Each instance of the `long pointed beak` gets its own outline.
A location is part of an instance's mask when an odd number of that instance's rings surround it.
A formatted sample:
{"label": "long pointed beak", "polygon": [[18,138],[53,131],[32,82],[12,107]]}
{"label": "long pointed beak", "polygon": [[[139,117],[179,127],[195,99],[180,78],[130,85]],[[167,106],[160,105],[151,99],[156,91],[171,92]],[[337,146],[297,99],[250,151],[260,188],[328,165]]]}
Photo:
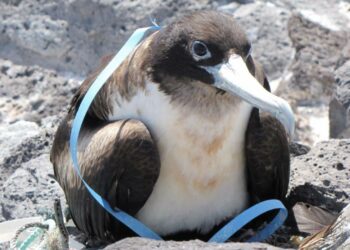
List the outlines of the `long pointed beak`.
{"label": "long pointed beak", "polygon": [[232,55],[227,63],[216,66],[211,68],[207,67],[206,68],[215,78],[214,86],[227,92],[238,96],[255,107],[270,113],[282,123],[290,137],[291,140],[294,133],[295,124],[294,115],[290,106],[285,100],[272,94],[263,88],[263,87],[250,73],[242,57],[238,55]]}

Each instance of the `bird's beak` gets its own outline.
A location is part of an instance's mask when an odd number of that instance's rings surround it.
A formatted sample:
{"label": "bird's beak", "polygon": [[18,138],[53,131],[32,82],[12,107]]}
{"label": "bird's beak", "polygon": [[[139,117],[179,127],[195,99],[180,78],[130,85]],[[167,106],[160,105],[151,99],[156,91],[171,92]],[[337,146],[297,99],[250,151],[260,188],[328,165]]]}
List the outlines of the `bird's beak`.
{"label": "bird's beak", "polygon": [[280,121],[284,126],[291,139],[293,137],[295,125],[294,115],[290,106],[285,100],[272,94],[266,90],[264,88],[250,73],[242,57],[234,54],[230,56],[228,62],[214,67],[205,67],[209,72],[213,74],[215,81],[214,86],[231,94],[238,96],[255,107],[270,113]]}

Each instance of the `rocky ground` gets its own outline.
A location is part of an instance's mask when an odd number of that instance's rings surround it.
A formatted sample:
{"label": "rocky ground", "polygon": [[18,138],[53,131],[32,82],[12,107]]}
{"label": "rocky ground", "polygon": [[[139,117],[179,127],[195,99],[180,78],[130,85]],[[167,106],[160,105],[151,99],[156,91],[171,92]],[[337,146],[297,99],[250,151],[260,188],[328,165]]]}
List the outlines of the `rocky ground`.
{"label": "rocky ground", "polygon": [[[312,148],[309,153],[293,157],[290,189],[288,200],[291,205],[301,201],[320,207],[334,214],[341,212],[350,201],[350,139],[350,113],[350,2],[346,0],[315,1],[301,0],[291,1],[215,0],[152,0],[148,1],[90,0],[51,1],[47,0],[2,0],[0,5],[0,148],[0,221],[45,214],[52,206],[53,197],[59,197],[64,200],[60,188],[54,180],[49,154],[54,132],[80,82],[99,62],[100,57],[115,52],[136,28],[149,25],[151,18],[156,18],[160,25],[165,25],[173,19],[187,11],[201,9],[216,9],[233,14],[246,31],[253,45],[253,54],[263,65],[276,94],[282,96],[292,104],[297,120],[296,140]],[[117,243],[107,249],[144,248],[174,249],[191,247],[213,249],[211,245],[198,241],[183,243],[156,243],[142,239],[128,239]],[[341,228],[324,235],[323,243],[326,249],[333,249],[330,241],[340,248],[350,245],[345,239],[350,237],[350,219],[349,206],[343,213]],[[229,246],[214,246],[223,249],[250,249],[254,247],[261,249],[276,249],[267,245],[239,245],[231,242]],[[340,232],[341,237],[335,237],[333,232]],[[271,240],[267,243],[284,246]]]}

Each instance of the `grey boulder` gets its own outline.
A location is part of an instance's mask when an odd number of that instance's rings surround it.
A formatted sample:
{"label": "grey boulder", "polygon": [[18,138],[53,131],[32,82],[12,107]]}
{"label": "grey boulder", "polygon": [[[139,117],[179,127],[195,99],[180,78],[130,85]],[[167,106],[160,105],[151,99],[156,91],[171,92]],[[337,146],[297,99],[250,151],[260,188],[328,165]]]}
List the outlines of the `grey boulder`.
{"label": "grey boulder", "polygon": [[55,180],[53,174],[53,170],[49,161],[49,154],[42,154],[42,155],[25,163],[12,174],[4,183],[1,188],[0,205],[1,208],[0,213],[0,221],[41,215],[44,217],[52,213],[53,205],[54,198],[60,198],[64,201],[64,196],[59,185]]}
{"label": "grey boulder", "polygon": [[346,205],[350,203],[350,184],[349,180],[350,176],[350,139],[345,139],[343,140],[331,140],[318,143],[306,154],[298,156],[293,158],[291,164],[291,171],[290,192],[288,197],[289,203],[303,202],[326,209],[333,212],[340,212]]}
{"label": "grey boulder", "polygon": [[350,59],[335,71],[335,85],[334,90],[333,97],[329,105],[330,132],[330,138],[350,138]]}

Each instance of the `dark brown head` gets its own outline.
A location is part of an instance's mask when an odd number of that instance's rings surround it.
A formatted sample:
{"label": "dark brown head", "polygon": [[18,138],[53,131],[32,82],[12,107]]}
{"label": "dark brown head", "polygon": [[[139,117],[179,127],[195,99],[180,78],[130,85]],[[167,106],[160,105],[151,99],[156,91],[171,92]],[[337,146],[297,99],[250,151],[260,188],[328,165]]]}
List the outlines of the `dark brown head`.
{"label": "dark brown head", "polygon": [[167,82],[172,78],[187,82],[197,80],[207,84],[214,84],[214,77],[203,68],[203,66],[214,66],[226,61],[228,61],[230,54],[235,53],[241,55],[244,59],[248,56],[251,46],[244,33],[236,23],[233,17],[227,14],[213,11],[202,11],[200,12],[195,12],[176,21],[163,29],[155,36],[154,41],[151,46],[152,52],[152,58],[153,80],[156,82]]}
{"label": "dark brown head", "polygon": [[175,100],[188,104],[203,106],[208,106],[220,103],[220,98],[223,102],[233,104],[243,100],[256,107],[274,114],[286,127],[288,132],[292,133],[294,126],[294,117],[289,105],[284,100],[273,95],[266,91],[254,77],[254,64],[250,55],[251,45],[245,34],[240,28],[231,15],[213,11],[199,11],[183,17],[164,28],[154,35],[150,44],[150,52],[147,64],[151,80],[159,85],[160,90],[171,96]]}

